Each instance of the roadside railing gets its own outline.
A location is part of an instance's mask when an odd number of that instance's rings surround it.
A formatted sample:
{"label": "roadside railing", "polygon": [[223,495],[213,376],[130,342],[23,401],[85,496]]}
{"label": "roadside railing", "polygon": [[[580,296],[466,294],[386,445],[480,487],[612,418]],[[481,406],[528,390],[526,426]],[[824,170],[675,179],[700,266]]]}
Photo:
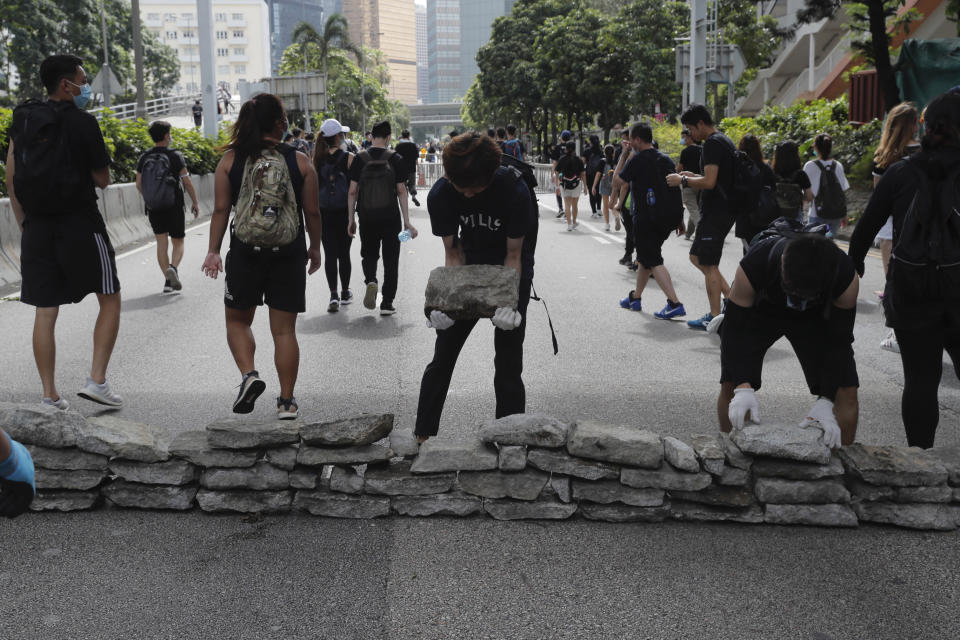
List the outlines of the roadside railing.
{"label": "roadside railing", "polygon": [[[193,104],[195,100],[201,99],[201,93],[167,96],[146,101],[145,106],[148,117],[168,114],[177,109]],[[136,118],[136,103],[125,103],[111,106],[110,110],[113,117],[120,120],[130,120]],[[99,120],[103,117],[104,107],[99,107],[88,111]]]}
{"label": "roadside railing", "polygon": [[[431,163],[425,162],[421,162],[417,164],[418,172],[418,176],[417,181],[418,189],[429,189],[443,174],[443,170],[442,163],[436,162]],[[546,194],[553,193],[555,188],[552,165],[548,164],[533,164],[535,174],[538,184],[536,191],[538,193]]]}

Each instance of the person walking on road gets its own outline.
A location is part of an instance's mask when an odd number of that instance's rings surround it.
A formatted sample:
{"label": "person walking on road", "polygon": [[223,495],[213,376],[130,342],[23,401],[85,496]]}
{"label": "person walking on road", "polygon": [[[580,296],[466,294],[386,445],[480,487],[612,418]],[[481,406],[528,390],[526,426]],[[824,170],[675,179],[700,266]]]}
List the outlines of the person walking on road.
{"label": "person walking on road", "polygon": [[202,120],[203,108],[199,99],[194,102],[191,108],[192,114],[194,120],[195,128],[199,129],[202,124]]}
{"label": "person walking on road", "polygon": [[[677,171],[682,174],[685,170],[698,175],[702,174],[702,148],[698,142],[694,140],[687,128],[682,130],[682,139],[685,146],[682,150],[677,165]],[[683,203],[688,215],[685,231],[685,239],[690,240],[694,234],[700,217],[699,192],[691,187],[682,187]]]}
{"label": "person walking on road", "polygon": [[[350,252],[352,238],[348,232],[349,216],[347,210],[349,187],[349,170],[355,158],[353,154],[341,149],[345,128],[336,119],[327,119],[321,125],[314,152],[313,161],[318,177],[319,208],[322,219],[322,238],[325,257],[324,268],[330,292],[328,312],[338,312],[342,306],[352,304],[353,296],[349,286],[352,270]],[[338,277],[341,290],[338,294]]]}
{"label": "person walking on road", "polygon": [[581,158],[586,170],[585,175],[585,184],[587,188],[592,219],[600,216],[601,204],[601,197],[597,191],[595,180],[597,174],[603,170],[604,162],[604,156],[603,151],[598,135],[590,135],[589,144],[583,152]]}
{"label": "person walking on road", "polygon": [[[182,290],[182,285],[178,271],[184,252],[185,225],[184,208],[184,189],[190,195],[192,203],[191,211],[195,220],[199,214],[199,200],[189,175],[183,155],[178,151],[171,149],[171,125],[164,121],[155,121],[150,125],[148,132],[155,144],[154,148],[140,156],[137,167],[136,185],[144,200],[147,214],[156,239],[157,258],[160,269],[165,277],[163,293]],[[172,247],[172,255],[168,256],[168,236]]]}
{"label": "person walking on road", "polygon": [[613,182],[615,166],[614,157],[614,149],[613,145],[606,145],[603,150],[603,163],[599,170],[594,177],[593,186],[593,191],[599,194],[601,200],[603,216],[605,223],[605,231],[610,232],[610,218],[612,213],[615,223],[615,230],[619,231],[621,226],[620,219],[616,211],[611,211],[611,198],[613,194]]}
{"label": "person walking on road", "polygon": [[[215,279],[224,271],[227,341],[242,377],[233,412],[243,414],[252,412],[256,399],[267,389],[256,368],[254,358],[256,345],[251,327],[257,307],[267,303],[275,350],[274,359],[280,383],[280,394],[277,400],[277,416],[281,419],[295,419],[300,411],[294,393],[299,366],[299,349],[296,333],[296,316],[305,311],[306,275],[316,272],[321,266],[322,223],[318,209],[318,184],[316,172],[307,156],[280,142],[288,124],[282,102],[273,94],[259,94],[242,104],[224,155],[215,170],[215,203],[211,221],[208,253],[202,265],[203,274]],[[220,249],[229,222],[230,246],[225,262],[221,262]],[[231,206],[235,213],[230,221]]]}
{"label": "person walking on road", "polygon": [[810,224],[826,224],[828,228],[828,237],[833,238],[838,230],[846,224],[847,210],[845,193],[850,187],[844,172],[843,165],[831,158],[833,140],[828,134],[822,133],[815,136],[814,145],[817,158],[806,163],[803,168],[810,181],[814,200],[810,210],[809,219]]}
{"label": "person walking on road", "polygon": [[6,165],[6,183],[14,214],[21,229],[21,301],[36,308],[33,331],[33,350],[43,389],[43,403],[67,410],[68,402],[60,396],[55,383],[56,342],[55,329],[61,305],[80,302],[89,293],[96,294],[100,308],[93,334],[93,357],[90,372],[78,396],[104,405],[121,408],[123,400],[108,384],[106,374],[119,329],[121,301],[114,251],[97,205],[96,188],[105,189],[110,183],[110,157],[96,119],[84,109],[92,93],[81,59],[72,55],[53,55],[40,64],[40,78],[49,95],[46,102],[28,101],[15,109],[9,132],[9,146]]}
{"label": "person walking on road", "polygon": [[744,134],[738,144],[738,149],[748,157],[760,171],[761,192],[769,197],[770,210],[762,211],[759,200],[753,211],[738,211],[735,226],[735,236],[741,239],[744,248],[742,252],[746,255],[751,241],[756,235],[768,227],[779,215],[779,209],[773,205],[775,196],[776,177],[772,169],[766,162],[763,156],[759,138],[752,134]]}
{"label": "person walking on road", "polygon": [[396,153],[400,154],[405,173],[405,177],[404,182],[411,200],[418,208],[420,204],[417,198],[417,161],[419,153],[416,143],[412,141],[409,130],[403,130],[395,148]]}
{"label": "person walking on road", "polygon": [[562,186],[557,178],[557,163],[566,155],[566,144],[572,140],[572,132],[565,130],[561,132],[559,143],[551,146],[549,151],[549,155],[552,167],[553,183],[555,191],[558,210],[556,218],[562,218],[565,214],[565,207],[562,192]]}
{"label": "person walking on road", "polygon": [[574,141],[566,142],[565,153],[556,164],[556,178],[562,189],[567,227],[567,231],[572,231],[579,226],[578,219],[578,207],[580,196],[586,193],[585,174],[585,167],[581,159],[576,153],[576,145]]}

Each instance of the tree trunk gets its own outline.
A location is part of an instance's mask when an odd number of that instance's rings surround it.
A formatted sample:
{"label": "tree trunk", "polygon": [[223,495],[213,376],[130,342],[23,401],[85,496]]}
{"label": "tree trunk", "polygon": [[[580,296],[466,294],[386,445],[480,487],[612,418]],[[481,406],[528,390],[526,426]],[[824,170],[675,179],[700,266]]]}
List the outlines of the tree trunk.
{"label": "tree trunk", "polygon": [[886,25],[886,19],[883,0],[867,0],[868,12],[872,46],[878,78],[884,102],[884,111],[887,112],[900,102],[900,93],[896,83],[896,78],[891,64],[889,50],[889,40]]}

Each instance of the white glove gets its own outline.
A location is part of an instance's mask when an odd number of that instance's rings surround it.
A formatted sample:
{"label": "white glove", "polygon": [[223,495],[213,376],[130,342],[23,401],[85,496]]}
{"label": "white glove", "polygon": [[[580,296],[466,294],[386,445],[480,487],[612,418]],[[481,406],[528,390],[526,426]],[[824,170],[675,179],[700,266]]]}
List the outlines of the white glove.
{"label": "white glove", "polygon": [[426,327],[438,330],[445,330],[451,327],[455,322],[455,320],[451,318],[443,312],[438,310],[432,310],[429,318],[426,322]]}
{"label": "white glove", "polygon": [[728,408],[728,416],[734,428],[739,429],[744,427],[748,412],[750,422],[760,424],[759,405],[755,395],[755,391],[751,388],[738,388],[734,390],[734,397],[731,401]]}
{"label": "white glove", "polygon": [[841,432],[833,411],[834,403],[828,399],[822,397],[817,400],[800,426],[805,427],[810,426],[815,423],[822,429],[824,443],[831,449],[835,449],[841,447]]}
{"label": "white glove", "polygon": [[519,311],[505,307],[501,307],[496,310],[494,316],[490,319],[495,327],[502,330],[512,330],[520,326],[523,317]]}

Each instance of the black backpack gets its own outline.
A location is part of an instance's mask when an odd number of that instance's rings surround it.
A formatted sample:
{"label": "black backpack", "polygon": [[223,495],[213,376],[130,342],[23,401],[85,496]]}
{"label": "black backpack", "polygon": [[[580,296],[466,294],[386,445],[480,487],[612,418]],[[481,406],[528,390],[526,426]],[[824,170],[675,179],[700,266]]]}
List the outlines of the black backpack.
{"label": "black backpack", "polygon": [[[666,231],[678,228],[683,221],[684,209],[680,187],[669,187],[666,182],[666,176],[675,172],[675,166],[672,160],[662,152],[658,152],[654,165],[655,172],[661,178],[652,186],[655,202],[652,206],[645,195],[641,194],[639,201],[633,204],[636,212],[646,212],[661,230]],[[644,155],[641,154],[637,156],[650,163]]]}
{"label": "black backpack", "polygon": [[[772,238],[776,238],[775,244],[768,256],[767,269],[767,274],[779,274],[779,265],[788,241],[806,234],[816,234],[825,236],[830,228],[824,224],[805,224],[799,221],[794,217],[779,217],[766,228],[755,236],[749,243],[751,249],[757,245]],[[761,299],[766,299],[765,291],[773,282],[758,288],[754,306],[758,304]],[[825,304],[823,314],[824,319],[829,317],[832,304]],[[834,273],[834,282],[838,276],[839,264]],[[834,290],[832,282],[828,291]]]}
{"label": "black backpack", "polygon": [[761,169],[747,154],[739,150],[734,150],[734,166],[733,177],[729,202],[731,210],[739,214],[752,214],[757,211],[763,184],[763,177]]}
{"label": "black backpack", "polygon": [[396,186],[398,179],[390,162],[394,152],[388,149],[383,151],[379,159],[374,160],[368,149],[361,152],[356,156],[363,164],[360,175],[357,208],[361,214],[382,217],[390,217],[399,211],[398,204]]}
{"label": "black backpack", "polygon": [[804,189],[794,182],[786,181],[778,181],[775,185],[775,194],[776,202],[780,212],[778,215],[789,218],[795,218],[799,216],[802,207],[804,194]]}
{"label": "black backpack", "polygon": [[817,194],[814,201],[816,213],[818,217],[829,220],[833,219],[846,218],[847,210],[846,195],[836,175],[836,160],[828,167],[818,160],[814,163],[820,168],[820,180]]}
{"label": "black backpack", "polygon": [[169,156],[167,152],[161,149],[154,149],[145,154],[141,170],[141,193],[147,208],[154,211],[160,211],[169,210],[175,207],[177,203],[179,180],[173,173]]}
{"label": "black backpack", "polygon": [[71,200],[78,195],[83,182],[81,174],[73,162],[67,133],[63,124],[63,111],[73,105],[29,100],[15,108],[13,115],[12,135],[15,151],[14,189],[17,197],[27,215],[55,215],[65,212]]}
{"label": "black backpack", "polygon": [[587,168],[587,174],[588,182],[593,180],[597,173],[603,173],[605,164],[605,156],[601,153],[594,153],[589,160]]}
{"label": "black backpack", "polygon": [[349,179],[347,175],[347,163],[348,155],[340,149],[334,153],[336,159],[333,163],[326,160],[322,163],[319,178],[319,206],[321,210],[337,210],[346,209],[348,205]]}
{"label": "black backpack", "polygon": [[764,185],[760,191],[756,210],[748,214],[749,221],[756,227],[765,228],[782,215],[778,202],[777,193],[774,186]]}

